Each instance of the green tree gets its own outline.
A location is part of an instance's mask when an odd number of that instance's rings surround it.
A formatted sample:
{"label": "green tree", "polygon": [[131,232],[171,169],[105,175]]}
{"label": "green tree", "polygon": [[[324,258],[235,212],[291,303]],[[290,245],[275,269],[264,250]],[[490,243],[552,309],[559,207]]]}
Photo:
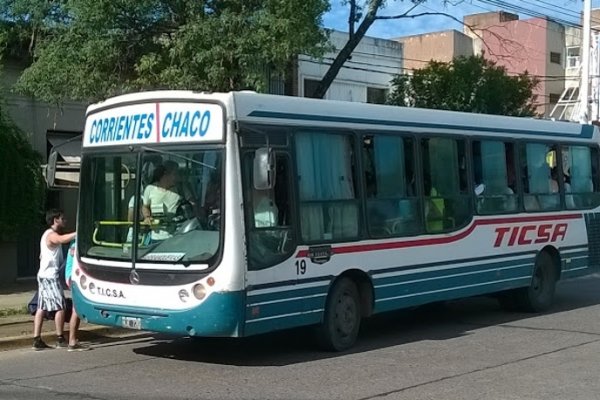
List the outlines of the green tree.
{"label": "green tree", "polygon": [[5,113],[4,108],[0,106],[0,235],[0,239],[15,239],[19,233],[34,226],[39,226],[41,219],[41,214],[45,188],[40,166],[41,156],[33,150],[24,133],[18,129]]}
{"label": "green tree", "polygon": [[536,116],[536,109],[534,103],[536,96],[532,93],[538,83],[537,79],[525,73],[514,76],[508,75],[506,69],[481,56],[458,57],[449,63],[431,61],[425,68],[415,70],[412,76],[404,75],[397,75],[392,82],[392,91],[388,99],[388,104],[405,106],[513,116]]}
{"label": "green tree", "polygon": [[[41,171],[41,155],[34,151],[24,132],[17,128],[8,116],[3,100],[0,99],[0,239],[15,239],[21,232],[39,224],[41,220],[41,213],[45,190],[45,186]],[[13,32],[0,29],[0,49],[7,49],[7,45]],[[2,70],[1,57],[0,58],[0,71]],[[0,85],[0,90],[4,89]]]}
{"label": "green tree", "polygon": [[0,3],[0,12],[6,24],[14,31],[15,46],[31,50],[31,63],[17,83],[17,90],[54,103],[68,99],[79,100],[96,100],[127,91],[160,88],[219,91],[242,89],[264,90],[267,76],[266,69],[282,73],[296,54],[323,55],[326,34],[321,28],[321,17],[330,5],[327,0],[97,0],[8,0]]}

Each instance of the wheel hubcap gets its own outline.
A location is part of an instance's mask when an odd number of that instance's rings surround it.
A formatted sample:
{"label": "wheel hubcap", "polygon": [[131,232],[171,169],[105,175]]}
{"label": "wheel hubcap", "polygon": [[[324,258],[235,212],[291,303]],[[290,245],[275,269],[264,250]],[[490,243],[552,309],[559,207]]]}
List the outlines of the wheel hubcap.
{"label": "wheel hubcap", "polygon": [[356,321],[356,314],[357,312],[356,305],[350,296],[343,294],[339,299],[336,305],[335,314],[335,323],[337,331],[344,336],[350,335],[353,331],[355,327]]}
{"label": "wheel hubcap", "polygon": [[534,292],[539,293],[543,292],[544,286],[544,276],[543,272],[541,268],[536,268],[536,270],[534,274],[532,284],[532,288]]}

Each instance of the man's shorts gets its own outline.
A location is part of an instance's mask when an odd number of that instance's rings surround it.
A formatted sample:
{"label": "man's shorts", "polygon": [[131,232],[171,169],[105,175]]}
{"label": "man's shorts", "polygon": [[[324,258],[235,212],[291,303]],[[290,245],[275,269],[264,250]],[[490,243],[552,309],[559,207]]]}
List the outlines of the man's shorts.
{"label": "man's shorts", "polygon": [[59,279],[43,278],[38,278],[38,285],[39,289],[38,300],[38,308],[47,311],[57,311],[65,308],[65,303],[63,289],[60,283]]}

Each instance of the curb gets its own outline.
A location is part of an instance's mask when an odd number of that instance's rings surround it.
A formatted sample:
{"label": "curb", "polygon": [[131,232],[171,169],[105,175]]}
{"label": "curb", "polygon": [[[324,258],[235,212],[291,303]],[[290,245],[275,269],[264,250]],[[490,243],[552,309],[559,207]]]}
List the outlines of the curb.
{"label": "curb", "polygon": [[[151,335],[149,332],[132,330],[128,329],[102,326],[90,326],[82,328],[78,331],[78,339],[82,341],[92,341],[97,344],[124,339],[147,337]],[[0,338],[0,352],[20,348],[31,347],[33,339],[31,335],[20,335],[10,337]],[[49,345],[53,346],[56,338],[56,334],[53,330],[49,332],[42,332],[41,338]],[[65,337],[68,337],[68,330],[65,330]]]}

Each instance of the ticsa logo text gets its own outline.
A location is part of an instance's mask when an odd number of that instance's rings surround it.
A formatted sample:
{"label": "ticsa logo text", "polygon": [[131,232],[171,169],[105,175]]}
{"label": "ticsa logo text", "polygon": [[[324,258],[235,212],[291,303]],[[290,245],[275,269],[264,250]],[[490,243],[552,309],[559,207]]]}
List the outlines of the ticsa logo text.
{"label": "ticsa logo text", "polygon": [[100,286],[96,287],[93,283],[90,283],[89,288],[90,293],[108,297],[121,298],[125,299],[125,297],[122,291],[114,289],[101,287]]}
{"label": "ticsa logo text", "polygon": [[558,224],[526,225],[523,226],[499,227],[495,229],[496,237],[494,247],[506,246],[537,244],[541,243],[554,242],[558,240],[564,240],[567,232],[568,224],[564,223]]}

